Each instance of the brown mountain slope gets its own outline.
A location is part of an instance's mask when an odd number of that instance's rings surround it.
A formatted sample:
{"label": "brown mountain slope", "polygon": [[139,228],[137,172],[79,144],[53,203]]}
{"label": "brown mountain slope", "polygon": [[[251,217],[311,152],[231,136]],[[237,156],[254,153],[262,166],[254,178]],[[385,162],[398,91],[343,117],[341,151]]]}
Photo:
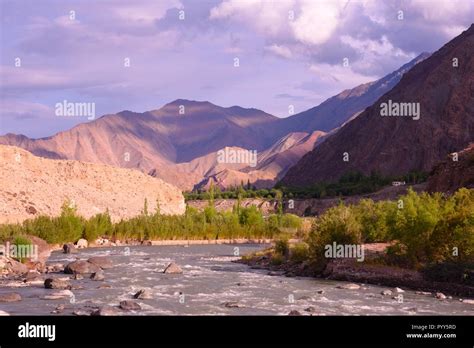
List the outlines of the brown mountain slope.
{"label": "brown mountain slope", "polygon": [[[130,168],[137,168],[147,172],[158,166],[164,166],[170,163],[187,162],[228,146],[236,146],[260,151],[271,145],[276,140],[270,125],[278,119],[259,110],[236,107],[224,108],[208,102],[200,102],[184,100],[177,100],[157,110],[141,113],[126,111],[111,115],[106,115],[91,122],[82,124],[48,138],[30,139],[24,136],[10,134],[0,137],[0,144],[19,146],[39,156],[60,159],[74,159],[88,162],[101,163]],[[185,114],[179,114],[182,106]]]}
{"label": "brown mountain slope", "polygon": [[205,189],[209,188],[211,181],[217,186],[223,189],[230,186],[236,186],[249,183],[258,188],[270,188],[285,174],[288,169],[296,163],[304,154],[313,149],[318,140],[325,134],[324,132],[316,131],[311,134],[303,133],[291,133],[279,140],[272,146],[266,150],[258,154],[256,167],[246,166],[240,168],[226,164],[215,167],[206,174],[201,181],[195,185],[194,189]]}
{"label": "brown mountain slope", "polygon": [[108,209],[113,220],[117,220],[138,215],[143,208],[146,197],[150,211],[155,209],[157,200],[159,201],[161,212],[165,214],[183,214],[185,209],[184,198],[177,188],[159,179],[153,178],[137,170],[120,168],[105,165],[66,160],[54,160],[38,157],[22,149],[16,147],[0,145],[0,223],[9,222],[18,222],[42,214],[53,216],[59,215],[61,206],[66,200],[74,201],[80,215],[88,217],[104,211]]}
{"label": "brown mountain slope", "polygon": [[453,156],[448,156],[448,159],[442,162],[435,167],[428,180],[427,186],[427,190],[431,192],[445,192],[452,193],[461,187],[474,188],[474,144],[471,145],[457,154],[457,161],[453,160]]}
{"label": "brown mountain slope", "polygon": [[[335,181],[347,171],[360,171],[367,174],[374,170],[384,175],[398,175],[414,170],[430,171],[434,165],[449,153],[465,148],[470,142],[474,141],[474,24],[469,29],[451,41],[431,56],[415,66],[403,76],[399,84],[356,118],[348,123],[305,156],[288,172],[281,182],[284,186],[307,186],[319,181]],[[402,103],[420,103],[420,120],[415,120],[410,117],[381,117],[381,104],[390,101]],[[457,68],[452,65],[454,57],[460,62]]]}
{"label": "brown mountain slope", "polygon": [[288,131],[297,132],[309,132],[317,130],[328,132],[340,126],[356,114],[361,112],[376,101],[384,94],[389,91],[399,82],[403,75],[418,63],[429,57],[429,53],[424,52],[398,69],[376,81],[363,84],[351,89],[346,90],[326,100],[318,106],[281,120],[279,125]]}

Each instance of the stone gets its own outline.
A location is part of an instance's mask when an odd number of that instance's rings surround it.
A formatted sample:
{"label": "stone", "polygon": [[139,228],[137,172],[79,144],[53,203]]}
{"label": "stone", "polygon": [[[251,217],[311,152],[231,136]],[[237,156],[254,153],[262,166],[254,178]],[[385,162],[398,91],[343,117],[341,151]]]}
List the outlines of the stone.
{"label": "stone", "polygon": [[60,300],[73,298],[74,296],[73,292],[69,290],[60,290],[62,291],[55,292],[51,294],[46,295],[42,297],[41,298],[41,299],[46,300]]}
{"label": "stone", "polygon": [[122,302],[121,300],[119,307],[124,310],[131,311],[137,310],[141,310],[141,306],[137,303],[133,301],[129,300],[123,300]]}
{"label": "stone", "polygon": [[105,279],[104,272],[101,270],[97,272],[91,274],[90,279],[96,281],[103,281]]}
{"label": "stone", "polygon": [[398,287],[396,287],[395,290],[397,293],[403,293],[406,292],[402,289]]}
{"label": "stone", "polygon": [[12,258],[1,255],[0,256],[0,263],[1,269],[5,269],[8,273],[15,274],[24,274],[28,272],[29,271],[28,267],[24,264],[13,259]]}
{"label": "stone", "polygon": [[183,272],[181,268],[175,263],[170,263],[165,269],[163,272],[163,273],[168,274],[182,274]]}
{"label": "stone", "polygon": [[349,284],[345,284],[337,286],[336,288],[341,289],[357,290],[361,288],[360,287],[358,284],[350,283]]}
{"label": "stone", "polygon": [[323,294],[326,292],[323,290],[318,290],[317,293],[319,294]]}
{"label": "stone", "polygon": [[392,291],[390,290],[382,290],[381,293],[381,295],[386,296],[390,296],[392,295]]}
{"label": "stone", "polygon": [[80,310],[76,310],[72,312],[73,315],[80,316],[90,316],[91,314],[91,312],[90,311]]}
{"label": "stone", "polygon": [[88,247],[88,243],[86,239],[80,238],[82,239],[79,239],[76,243],[76,248],[80,249],[82,248],[86,248]]}
{"label": "stone", "polygon": [[316,308],[312,306],[309,307],[303,310],[310,313],[314,313],[316,312]]}
{"label": "stone", "polygon": [[96,310],[91,313],[92,316],[114,316],[121,315],[122,313],[119,308],[115,307],[108,306],[104,306]]}
{"label": "stone", "polygon": [[442,294],[444,293],[439,292],[438,291],[435,295],[436,298],[440,300],[445,300],[447,298],[446,295]]}
{"label": "stone", "polygon": [[72,287],[71,286],[67,280],[64,280],[56,278],[47,278],[44,283],[45,288],[50,289],[69,289]]}
{"label": "stone", "polygon": [[4,294],[0,294],[0,302],[14,302],[21,301],[22,299],[21,295],[17,293],[8,293]]}
{"label": "stone", "polygon": [[25,282],[29,282],[40,281],[44,278],[43,277],[38,271],[29,271],[26,275],[24,281]]}
{"label": "stone", "polygon": [[65,267],[64,266],[63,264],[59,263],[54,263],[56,264],[47,265],[46,268],[46,272],[49,273],[63,272]]}
{"label": "stone", "polygon": [[242,306],[237,302],[227,302],[223,304],[225,306],[223,307],[230,308],[241,308]]}
{"label": "stone", "polygon": [[113,267],[113,264],[110,258],[106,256],[95,256],[97,257],[92,257],[87,260],[88,262],[93,264],[103,269],[109,269]]}
{"label": "stone", "polygon": [[77,253],[77,250],[74,244],[70,243],[68,243],[63,245],[63,252],[67,254]]}
{"label": "stone", "polygon": [[136,299],[152,299],[153,297],[151,292],[147,290],[143,289],[141,289],[136,293],[132,296]]}
{"label": "stone", "polygon": [[299,311],[295,310],[293,310],[289,312],[288,315],[289,316],[300,316],[302,315]]}
{"label": "stone", "polygon": [[84,260],[77,260],[79,261],[74,261],[70,263],[65,267],[64,272],[64,273],[69,274],[90,274],[98,272],[98,271],[102,269],[98,266],[94,264]]}
{"label": "stone", "polygon": [[468,304],[473,304],[474,306],[474,300],[472,299],[463,299],[462,302]]}

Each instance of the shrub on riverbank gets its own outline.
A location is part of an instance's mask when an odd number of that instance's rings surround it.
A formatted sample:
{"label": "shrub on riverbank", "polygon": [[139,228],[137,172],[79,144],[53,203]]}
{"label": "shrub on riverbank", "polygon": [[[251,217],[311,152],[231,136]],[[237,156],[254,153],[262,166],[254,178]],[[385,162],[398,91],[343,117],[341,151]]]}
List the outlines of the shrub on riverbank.
{"label": "shrub on riverbank", "polygon": [[363,200],[359,204],[347,206],[341,204],[328,210],[315,221],[314,226],[306,239],[309,245],[309,258],[318,262],[326,262],[324,255],[324,247],[333,243],[340,244],[359,244],[369,242],[392,242],[393,246],[389,246],[386,261],[410,268],[418,268],[434,262],[443,262],[447,261],[457,263],[473,261],[474,257],[474,190],[461,189],[453,195],[448,197],[441,194],[417,193],[411,190],[396,202],[384,201],[375,203],[370,200]]}
{"label": "shrub on riverbank", "polygon": [[161,215],[159,209],[150,215],[145,207],[142,214],[133,218],[112,223],[108,212],[98,214],[88,219],[77,216],[75,207],[68,202],[63,205],[61,215],[57,217],[40,216],[34,219],[27,220],[22,224],[9,224],[0,226],[0,240],[12,239],[15,235],[24,234],[35,235],[51,243],[61,243],[75,241],[82,238],[92,241],[101,235],[122,240],[126,239],[147,240],[184,239],[222,239],[245,238],[272,238],[287,233],[286,228],[292,228],[296,230],[302,226],[299,218],[290,214],[282,214],[265,218],[261,212],[255,206],[245,207],[237,207],[231,212],[219,212],[211,205],[201,212],[188,206],[184,215]]}

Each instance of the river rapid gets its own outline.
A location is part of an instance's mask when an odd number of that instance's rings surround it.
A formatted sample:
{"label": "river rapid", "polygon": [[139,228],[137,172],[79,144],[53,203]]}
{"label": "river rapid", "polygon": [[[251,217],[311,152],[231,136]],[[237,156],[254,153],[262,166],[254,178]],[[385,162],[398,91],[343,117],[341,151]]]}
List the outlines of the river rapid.
{"label": "river rapid", "polygon": [[[306,315],[474,315],[474,305],[461,303],[458,298],[439,300],[433,296],[420,294],[405,289],[402,302],[393,288],[362,284],[359,289],[342,289],[337,287],[348,283],[343,282],[299,277],[269,276],[266,270],[252,269],[244,264],[231,262],[239,258],[235,254],[242,255],[264,248],[262,245],[241,244],[237,245],[146,246],[80,249],[77,254],[64,254],[59,251],[53,252],[47,263],[66,263],[79,259],[86,259],[92,256],[109,256],[115,267],[105,270],[105,281],[93,281],[86,276],[80,280],[69,280],[73,285],[72,296],[54,300],[43,298],[57,290],[45,289],[41,282],[28,285],[20,285],[16,282],[3,283],[0,287],[0,293],[17,292],[23,297],[20,302],[0,303],[0,310],[11,315],[50,315],[60,305],[65,305],[60,315],[70,315],[75,311],[107,306],[116,306],[123,300],[131,300],[138,290],[147,289],[152,295],[152,299],[137,300],[142,310],[123,312],[128,315],[286,315],[294,310]],[[183,274],[163,274],[163,269],[171,262],[176,262],[183,270]],[[59,273],[46,276],[71,278],[69,274]],[[385,296],[380,293],[384,290],[393,290],[393,295]]]}

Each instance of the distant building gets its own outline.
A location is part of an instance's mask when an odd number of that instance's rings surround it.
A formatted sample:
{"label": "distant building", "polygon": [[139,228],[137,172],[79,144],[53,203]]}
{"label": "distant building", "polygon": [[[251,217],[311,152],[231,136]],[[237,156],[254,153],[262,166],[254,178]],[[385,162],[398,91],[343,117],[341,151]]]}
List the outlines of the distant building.
{"label": "distant building", "polygon": [[392,184],[392,186],[399,186],[406,185],[406,182],[404,181],[393,181]]}

